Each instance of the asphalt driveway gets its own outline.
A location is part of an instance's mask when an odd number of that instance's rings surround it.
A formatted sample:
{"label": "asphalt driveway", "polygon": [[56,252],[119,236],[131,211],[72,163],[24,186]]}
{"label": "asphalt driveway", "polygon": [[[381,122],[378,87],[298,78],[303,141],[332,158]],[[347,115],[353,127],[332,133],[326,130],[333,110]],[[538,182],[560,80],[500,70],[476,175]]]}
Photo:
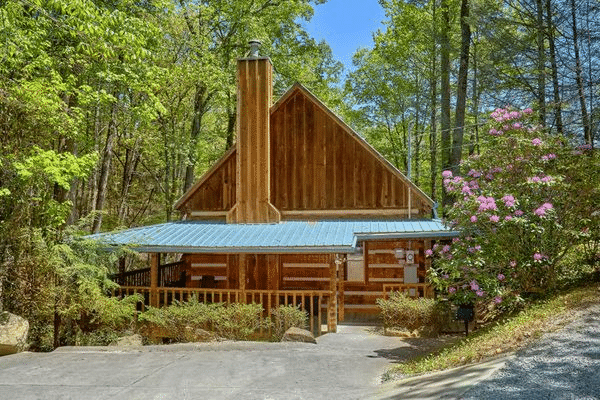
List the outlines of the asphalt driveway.
{"label": "asphalt driveway", "polygon": [[441,340],[405,339],[382,336],[369,327],[348,325],[339,327],[339,333],[320,336],[317,345],[300,343],[228,342],[159,346],[146,346],[142,348],[61,348],[51,353],[24,353],[0,358],[0,399],[197,399],[367,399],[377,392],[380,376],[391,364],[425,352],[439,344]]}

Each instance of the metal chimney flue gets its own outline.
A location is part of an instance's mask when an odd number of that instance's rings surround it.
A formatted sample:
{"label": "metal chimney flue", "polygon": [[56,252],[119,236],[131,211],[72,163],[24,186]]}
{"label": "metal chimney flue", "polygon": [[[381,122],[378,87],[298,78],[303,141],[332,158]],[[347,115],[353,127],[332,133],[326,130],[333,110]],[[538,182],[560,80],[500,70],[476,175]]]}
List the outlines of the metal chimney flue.
{"label": "metal chimney flue", "polygon": [[251,40],[248,43],[250,47],[250,52],[249,57],[255,58],[259,57],[259,51],[261,44],[262,43],[258,40],[255,39]]}

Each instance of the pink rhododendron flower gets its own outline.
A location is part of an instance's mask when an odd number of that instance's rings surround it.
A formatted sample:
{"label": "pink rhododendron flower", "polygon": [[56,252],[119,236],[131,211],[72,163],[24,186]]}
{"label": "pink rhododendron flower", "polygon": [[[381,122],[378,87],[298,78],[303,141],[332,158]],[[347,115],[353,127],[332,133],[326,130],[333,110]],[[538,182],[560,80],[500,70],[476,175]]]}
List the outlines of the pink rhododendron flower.
{"label": "pink rhododendron flower", "polygon": [[531,142],[532,145],[537,146],[541,145],[542,143],[541,139],[537,138],[534,138]]}
{"label": "pink rhododendron flower", "polygon": [[514,213],[515,216],[519,217],[523,215],[525,213],[521,210],[516,210]]}
{"label": "pink rhododendron flower", "polygon": [[468,173],[467,175],[474,177],[472,178],[477,178],[481,176],[480,172],[477,171],[473,169],[471,169]]}
{"label": "pink rhododendron flower", "polygon": [[476,190],[480,188],[478,182],[475,180],[473,180],[468,183],[468,184],[471,189]]}
{"label": "pink rhododendron flower", "polygon": [[450,251],[450,247],[449,245],[445,245],[444,247],[443,245],[442,252],[446,253]]}
{"label": "pink rhododendron flower", "polygon": [[502,302],[502,298],[500,296],[496,296],[494,299],[494,301],[497,305],[498,304]]}
{"label": "pink rhododendron flower", "polygon": [[536,261],[538,262],[547,257],[538,252],[535,252],[533,256],[534,261]]}
{"label": "pink rhododendron flower", "polygon": [[425,250],[425,255],[427,256],[431,256],[433,255],[433,251],[432,249],[429,249]]}
{"label": "pink rhododendron flower", "polygon": [[448,178],[448,179],[453,177],[453,175],[451,171],[447,170],[446,170],[442,172],[442,177],[444,178]]}
{"label": "pink rhododendron flower", "polygon": [[489,217],[490,221],[495,223],[499,222],[500,217],[496,215],[492,215]]}
{"label": "pink rhododendron flower", "polygon": [[505,275],[501,274],[498,274],[497,277],[498,280],[501,281],[505,280]]}
{"label": "pink rhododendron flower", "polygon": [[533,112],[534,111],[530,108],[527,108],[523,110],[523,113],[526,114],[532,114]]}
{"label": "pink rhododendron flower", "polygon": [[448,291],[451,295],[452,294],[456,292],[456,288],[454,287],[450,287],[449,289],[448,287]]}
{"label": "pink rhododendron flower", "polygon": [[497,206],[495,202],[495,199],[492,197],[479,196],[477,199],[479,201],[480,205],[478,210],[481,212],[488,210],[497,210]]}
{"label": "pink rhododendron flower", "polygon": [[518,123],[514,123],[513,126],[514,129],[519,129],[523,126],[521,124],[517,122]]}
{"label": "pink rhododendron flower", "polygon": [[470,217],[470,221],[473,223],[477,222],[477,217],[474,215]]}
{"label": "pink rhododendron flower", "polygon": [[515,198],[511,195],[504,195],[506,196],[502,197],[502,201],[504,202],[506,207],[513,207],[515,204]]}
{"label": "pink rhododendron flower", "polygon": [[539,216],[543,216],[547,213],[545,212],[553,208],[553,205],[550,203],[545,203],[535,210],[534,211],[535,214]]}
{"label": "pink rhododendron flower", "polygon": [[483,297],[485,293],[483,290],[477,290],[476,293],[478,297]]}

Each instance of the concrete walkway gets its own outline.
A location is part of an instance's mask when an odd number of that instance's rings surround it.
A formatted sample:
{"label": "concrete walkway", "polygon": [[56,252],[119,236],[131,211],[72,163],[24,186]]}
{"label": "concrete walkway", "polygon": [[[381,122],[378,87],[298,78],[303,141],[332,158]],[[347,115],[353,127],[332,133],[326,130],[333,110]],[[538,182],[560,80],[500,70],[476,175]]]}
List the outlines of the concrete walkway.
{"label": "concrete walkway", "polygon": [[113,399],[262,399],[445,399],[456,398],[503,366],[507,358],[502,358],[438,373],[409,378],[380,385],[380,376],[394,364],[430,351],[449,339],[405,339],[383,336],[372,327],[340,325],[338,333],[320,336],[317,344],[249,342],[225,342],[139,347],[135,348],[95,347],[63,347],[51,353],[23,353],[0,358],[0,399],[75,399],[80,400]]}
{"label": "concrete walkway", "polygon": [[430,340],[404,339],[383,336],[374,332],[372,327],[341,325],[338,333],[320,336],[317,345],[300,343],[228,342],[126,348],[96,347],[79,348],[73,347],[61,348],[51,353],[24,353],[0,358],[0,399],[199,399],[363,399],[375,396],[380,387],[379,376],[395,362],[426,352],[439,343]]}

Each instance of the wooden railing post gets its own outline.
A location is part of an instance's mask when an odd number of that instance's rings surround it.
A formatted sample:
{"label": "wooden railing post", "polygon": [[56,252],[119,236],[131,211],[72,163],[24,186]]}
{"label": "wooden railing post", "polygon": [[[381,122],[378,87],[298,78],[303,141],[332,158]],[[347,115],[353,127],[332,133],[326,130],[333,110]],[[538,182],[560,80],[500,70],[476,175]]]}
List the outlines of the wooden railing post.
{"label": "wooden railing post", "polygon": [[240,254],[239,257],[238,267],[239,267],[238,277],[239,281],[239,287],[241,299],[240,303],[245,304],[246,302],[246,291],[245,293],[246,287],[246,258],[247,258],[245,254]]}
{"label": "wooden railing post", "polygon": [[330,295],[328,305],[328,331],[333,333],[337,332],[337,274],[335,258],[333,255],[330,260]]}
{"label": "wooden railing post", "polygon": [[150,306],[154,307],[158,307],[159,303],[158,292],[158,283],[159,257],[159,253],[151,253],[150,284]]}
{"label": "wooden railing post", "polygon": [[344,295],[344,265],[345,259],[342,254],[338,254],[335,261],[337,270],[338,290],[339,295],[338,297],[339,301],[338,308],[338,317],[339,321],[343,321],[345,312],[344,307],[345,300]]}

